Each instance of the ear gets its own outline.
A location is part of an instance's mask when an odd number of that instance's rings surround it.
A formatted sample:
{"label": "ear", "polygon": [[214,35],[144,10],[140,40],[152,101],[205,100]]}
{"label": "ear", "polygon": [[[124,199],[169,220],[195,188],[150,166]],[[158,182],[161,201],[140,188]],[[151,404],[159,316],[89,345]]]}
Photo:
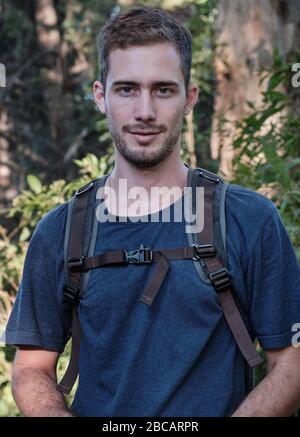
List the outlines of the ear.
{"label": "ear", "polygon": [[188,93],[186,98],[186,102],[184,110],[184,114],[185,116],[189,114],[189,113],[193,108],[197,102],[198,101],[199,93],[199,89],[197,85],[195,84],[190,84],[189,86]]}
{"label": "ear", "polygon": [[101,113],[105,114],[106,113],[105,100],[104,88],[102,83],[98,81],[95,81],[93,85],[93,88],[94,100]]}

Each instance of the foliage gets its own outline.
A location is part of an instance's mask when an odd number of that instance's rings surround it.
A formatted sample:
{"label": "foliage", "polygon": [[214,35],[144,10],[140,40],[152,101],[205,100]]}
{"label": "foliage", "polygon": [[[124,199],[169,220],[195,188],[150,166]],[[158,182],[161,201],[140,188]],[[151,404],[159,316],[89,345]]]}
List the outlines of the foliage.
{"label": "foliage", "polygon": [[8,213],[8,217],[11,218],[18,216],[18,224],[14,232],[21,230],[20,241],[26,241],[30,236],[37,223],[45,214],[56,206],[67,201],[78,188],[86,183],[90,180],[98,177],[111,169],[111,165],[109,165],[107,157],[102,157],[98,159],[95,155],[89,153],[81,160],[73,160],[79,168],[80,177],[68,183],[64,180],[59,180],[55,181],[49,185],[43,185],[41,181],[34,175],[28,175],[27,178],[29,189],[25,190],[13,200],[12,205]]}
{"label": "foliage", "polygon": [[[191,77],[191,81],[198,85],[200,91],[198,101],[193,110],[193,118],[195,142],[195,150],[197,161],[201,163],[201,166],[212,171],[217,171],[218,164],[211,159],[210,152],[210,139],[212,118],[214,107],[214,93],[216,82],[214,68],[215,40],[214,27],[217,11],[217,0],[199,0],[190,2],[190,16],[185,24],[190,31],[193,39]],[[188,155],[184,161],[189,162]]]}
{"label": "foliage", "polygon": [[284,222],[299,259],[300,260],[300,134],[299,126],[300,118],[299,96],[291,86],[291,65],[294,59],[299,59],[299,54],[292,55],[290,63],[284,62],[275,50],[273,66],[270,71],[262,73],[262,80],[266,79],[266,73],[269,75],[268,84],[263,96],[263,105],[259,108],[252,108],[251,112],[238,126],[239,132],[232,146],[237,150],[237,154],[233,162],[235,174],[235,178],[231,181],[264,193],[274,201]]}
{"label": "foliage", "polygon": [[[83,158],[88,152],[103,156],[107,153],[111,143],[104,115],[97,112],[93,101],[92,86],[98,70],[97,61],[96,36],[109,16],[115,4],[115,0],[103,0],[99,8],[99,0],[85,0],[42,2],[22,2],[18,0],[6,1],[0,0],[0,44],[1,62],[5,65],[7,74],[7,88],[0,88],[0,106],[1,118],[0,141],[6,145],[7,160],[13,184],[20,191],[24,189],[25,176],[29,173],[38,174],[41,180],[48,184],[55,179],[73,180],[77,170],[72,158]],[[50,31],[41,37],[39,26],[50,27],[40,20],[46,20],[49,15],[53,17]],[[43,8],[45,12],[38,20],[39,8]],[[11,169],[16,170],[13,175]]]}
{"label": "foliage", "polygon": [[11,361],[8,357],[6,353],[6,348],[1,348],[0,351],[0,417],[14,417],[20,414],[19,413],[18,409],[12,397],[11,392],[10,376],[11,370],[11,366],[10,361]]}

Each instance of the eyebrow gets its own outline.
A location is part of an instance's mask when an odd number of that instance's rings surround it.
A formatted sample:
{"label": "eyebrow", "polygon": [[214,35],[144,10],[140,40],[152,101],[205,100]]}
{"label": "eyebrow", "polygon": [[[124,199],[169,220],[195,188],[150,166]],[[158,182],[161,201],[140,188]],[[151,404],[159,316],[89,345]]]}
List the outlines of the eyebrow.
{"label": "eyebrow", "polygon": [[[173,81],[155,81],[150,83],[151,86],[174,86],[177,88],[179,88],[179,84],[177,82]],[[140,84],[140,83],[133,81],[125,81],[119,80],[112,83],[112,88],[117,86],[120,85],[135,86],[139,86]]]}

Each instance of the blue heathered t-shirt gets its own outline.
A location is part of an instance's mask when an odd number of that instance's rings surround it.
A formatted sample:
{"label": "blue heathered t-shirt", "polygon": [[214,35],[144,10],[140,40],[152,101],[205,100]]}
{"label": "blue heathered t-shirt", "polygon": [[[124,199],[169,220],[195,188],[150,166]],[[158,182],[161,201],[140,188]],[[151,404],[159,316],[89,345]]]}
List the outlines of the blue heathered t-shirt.
{"label": "blue heathered t-shirt", "polygon": [[[83,331],[81,344],[79,383],[73,405],[74,411],[81,416],[224,416],[232,414],[246,396],[244,361],[225,319],[216,292],[200,279],[193,260],[170,260],[171,267],[151,307],[139,302],[143,292],[153,273],[156,263],[148,265],[107,266],[90,271],[89,285],[79,304],[79,315]],[[226,197],[227,248],[228,266],[240,304],[248,314],[251,332],[265,350],[291,346],[292,325],[300,321],[300,268],[290,241],[275,205],[263,195],[237,185],[230,185]],[[69,305],[63,302],[64,270],[64,232],[68,205],[63,204],[50,211],[39,223],[30,241],[19,291],[6,330],[6,344],[36,345],[52,351],[62,352],[69,337]],[[136,249],[142,244],[153,249],[189,246],[184,222],[153,222],[148,215],[148,222],[108,222],[99,224],[95,254],[118,249]],[[174,203],[170,208],[170,217],[173,218]]]}

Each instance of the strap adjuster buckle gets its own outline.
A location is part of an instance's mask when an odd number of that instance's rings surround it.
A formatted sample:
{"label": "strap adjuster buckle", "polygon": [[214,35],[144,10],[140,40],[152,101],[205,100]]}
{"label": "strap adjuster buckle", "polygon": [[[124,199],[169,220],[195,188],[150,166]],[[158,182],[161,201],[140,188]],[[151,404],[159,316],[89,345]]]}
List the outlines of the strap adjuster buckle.
{"label": "strap adjuster buckle", "polygon": [[70,283],[66,283],[64,289],[64,295],[65,299],[73,304],[77,303],[79,295],[80,290],[78,287],[74,286]]}
{"label": "strap adjuster buckle", "polygon": [[73,271],[83,271],[85,267],[86,257],[82,255],[78,258],[75,258],[69,259],[68,264],[68,268]]}
{"label": "strap adjuster buckle", "polygon": [[202,177],[215,183],[219,183],[220,182],[220,178],[217,176],[210,173],[212,172],[205,171],[205,172],[201,170],[199,173]]}
{"label": "strap adjuster buckle", "polygon": [[151,249],[149,248],[144,247],[142,243],[139,249],[135,250],[129,250],[131,251],[124,250],[125,258],[125,263],[128,264],[128,263],[133,264],[147,264],[152,262],[153,257],[153,253]]}
{"label": "strap adjuster buckle", "polygon": [[215,256],[216,252],[216,250],[213,244],[203,244],[195,243],[193,244],[195,256],[192,259],[196,261],[198,261],[202,258],[211,257]]}
{"label": "strap adjuster buckle", "polygon": [[88,191],[93,188],[94,184],[94,182],[90,182],[87,186],[82,187],[78,189],[77,190],[75,193],[75,197],[79,197],[80,196]]}
{"label": "strap adjuster buckle", "polygon": [[232,283],[230,279],[228,271],[225,267],[222,267],[212,272],[208,273],[208,275],[213,285],[214,289],[218,292],[226,291],[226,290],[232,286]]}

